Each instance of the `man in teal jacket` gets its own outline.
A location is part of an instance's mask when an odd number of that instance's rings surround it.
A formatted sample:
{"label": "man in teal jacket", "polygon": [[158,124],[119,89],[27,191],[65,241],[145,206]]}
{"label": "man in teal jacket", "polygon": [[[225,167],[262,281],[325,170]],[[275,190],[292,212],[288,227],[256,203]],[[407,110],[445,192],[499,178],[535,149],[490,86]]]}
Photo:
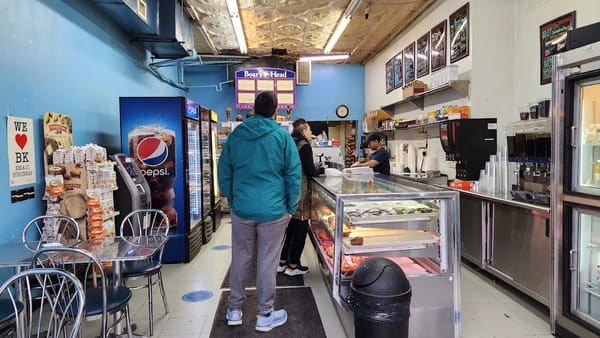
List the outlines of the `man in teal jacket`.
{"label": "man in teal jacket", "polygon": [[273,118],[277,107],[277,100],[271,92],[262,92],[255,99],[254,116],[246,120],[231,133],[221,152],[218,165],[219,187],[231,206],[232,234],[232,254],[229,284],[231,289],[226,317],[229,326],[242,325],[242,305],[245,299],[245,289],[255,247],[257,254],[257,281],[256,285],[258,313],[255,329],[264,333],[275,327],[283,325],[287,320],[286,310],[274,310],[276,275],[282,241],[290,216],[295,213],[300,195],[301,169],[298,152],[294,141],[287,131],[280,127]]}

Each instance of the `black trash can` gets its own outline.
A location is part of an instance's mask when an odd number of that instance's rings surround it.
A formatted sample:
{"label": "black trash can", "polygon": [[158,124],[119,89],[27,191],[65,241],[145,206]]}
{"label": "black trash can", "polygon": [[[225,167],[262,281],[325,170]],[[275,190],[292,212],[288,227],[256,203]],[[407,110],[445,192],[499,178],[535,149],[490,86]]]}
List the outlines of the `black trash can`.
{"label": "black trash can", "polygon": [[370,338],[374,337],[381,338],[408,338],[411,295],[411,286],[402,269],[394,262],[386,258],[376,257],[367,260],[360,264],[353,274],[348,304],[354,313],[355,338]]}

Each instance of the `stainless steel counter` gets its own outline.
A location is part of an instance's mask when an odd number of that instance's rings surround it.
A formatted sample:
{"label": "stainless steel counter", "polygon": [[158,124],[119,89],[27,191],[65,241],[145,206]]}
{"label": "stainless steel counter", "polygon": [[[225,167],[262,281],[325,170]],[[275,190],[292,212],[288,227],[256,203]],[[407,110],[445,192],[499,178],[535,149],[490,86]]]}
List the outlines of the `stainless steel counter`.
{"label": "stainless steel counter", "polygon": [[473,197],[479,198],[483,200],[486,200],[523,208],[531,209],[543,212],[544,213],[550,214],[550,207],[548,206],[539,205],[517,200],[513,200],[510,195],[502,194],[493,194],[474,192],[448,187],[444,187],[450,190],[458,191],[462,194]]}
{"label": "stainless steel counter", "polygon": [[514,200],[508,195],[479,193],[446,187],[448,189],[460,192],[460,211],[461,253],[462,257],[506,282],[544,305],[549,306],[550,292],[551,261],[550,248],[550,207]]}

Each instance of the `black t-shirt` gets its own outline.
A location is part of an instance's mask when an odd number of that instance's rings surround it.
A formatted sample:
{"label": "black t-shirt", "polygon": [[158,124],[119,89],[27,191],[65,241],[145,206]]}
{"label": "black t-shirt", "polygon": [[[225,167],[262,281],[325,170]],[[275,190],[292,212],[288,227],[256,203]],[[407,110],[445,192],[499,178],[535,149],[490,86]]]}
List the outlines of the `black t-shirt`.
{"label": "black t-shirt", "polygon": [[371,159],[379,162],[379,164],[373,168],[374,173],[379,173],[387,175],[390,175],[390,171],[389,154],[383,147],[381,147],[371,155]]}

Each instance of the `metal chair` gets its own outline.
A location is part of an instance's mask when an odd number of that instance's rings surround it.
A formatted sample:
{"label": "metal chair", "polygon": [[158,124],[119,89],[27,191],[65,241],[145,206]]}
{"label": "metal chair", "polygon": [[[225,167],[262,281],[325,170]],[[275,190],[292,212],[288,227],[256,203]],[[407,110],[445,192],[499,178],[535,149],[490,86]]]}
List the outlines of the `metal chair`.
{"label": "metal chair", "polygon": [[[127,261],[122,263],[121,268],[121,275],[124,286],[129,281],[137,280],[143,278],[147,279],[146,283],[138,286],[131,287],[132,291],[143,288],[148,288],[149,316],[149,335],[153,336],[153,301],[152,286],[158,282],[165,310],[165,313],[169,313],[161,272],[163,248],[159,251],[158,256],[147,260],[137,261]],[[169,221],[167,216],[163,211],[156,209],[142,209],[133,211],[125,216],[120,226],[120,234],[123,236],[167,236],[169,229]]]}
{"label": "metal chair", "polygon": [[[80,231],[78,223],[72,217],[63,215],[42,215],[31,220],[24,228],[22,232],[22,241],[27,248],[35,252],[42,246],[49,242],[54,242],[63,244],[67,244],[68,240],[80,240]],[[56,233],[53,232],[55,228]]]}
{"label": "metal chair", "polygon": [[[83,249],[70,247],[49,247],[40,249],[34,257],[32,263],[34,267],[38,266],[56,268],[62,269],[73,273],[77,275],[83,283],[83,288],[85,293],[86,299],[84,314],[86,318],[97,316],[101,316],[101,329],[100,336],[104,338],[108,336],[109,331],[108,324],[108,315],[122,311],[125,318],[126,326],[130,337],[131,333],[129,310],[129,301],[132,295],[131,290],[123,286],[109,285],[105,273],[102,263],[91,253]],[[113,323],[113,327],[120,322],[123,316]]]}
{"label": "metal chair", "polygon": [[[71,273],[62,270],[41,268],[43,269],[32,269],[21,272],[9,278],[0,288],[0,295],[7,306],[2,309],[3,319],[13,321],[17,337],[67,337],[72,338],[78,336],[83,317],[83,312],[86,301],[81,282]],[[9,333],[5,331],[2,336],[14,336],[14,332]],[[40,289],[32,289],[33,284],[44,286]],[[38,290],[42,290],[40,295],[33,295]]]}

